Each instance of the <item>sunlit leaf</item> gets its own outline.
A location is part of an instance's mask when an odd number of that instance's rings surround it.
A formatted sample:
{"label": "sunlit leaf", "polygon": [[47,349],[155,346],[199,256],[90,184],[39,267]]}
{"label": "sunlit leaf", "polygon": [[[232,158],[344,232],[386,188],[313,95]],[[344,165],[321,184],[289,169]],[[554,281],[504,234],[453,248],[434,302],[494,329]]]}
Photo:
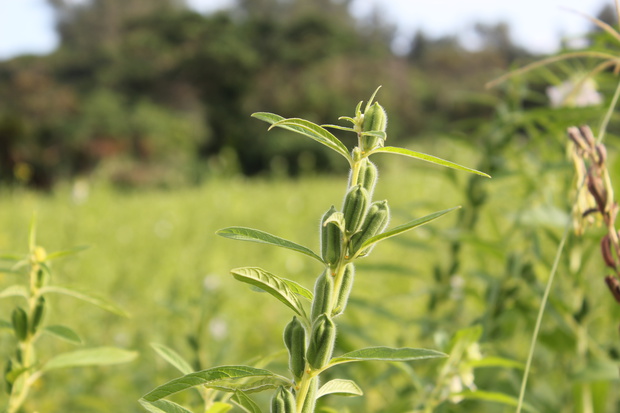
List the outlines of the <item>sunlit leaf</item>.
{"label": "sunlit leaf", "polygon": [[110,312],[127,317],[127,313],[122,309],[112,302],[105,298],[93,293],[81,291],[72,288],[59,286],[45,286],[40,291],[42,294],[55,293],[67,295],[90,303]]}
{"label": "sunlit leaf", "polygon": [[152,413],[192,413],[191,411],[186,409],[178,404],[170,401],[164,400],[158,400],[154,402],[150,403],[145,401],[141,399],[139,401],[142,406],[147,410]]}
{"label": "sunlit leaf", "polygon": [[286,282],[277,276],[257,267],[244,267],[231,270],[231,272],[237,280],[250,284],[267,292],[289,307],[299,315],[307,320],[306,314],[296,294],[289,286]]}
{"label": "sunlit leaf", "polygon": [[60,354],[51,359],[42,366],[42,371],[46,371],[54,369],[83,366],[102,365],[108,365],[124,363],[131,361],[137,357],[138,353],[134,351],[129,351],[112,347],[101,347],[83,350],[79,350]]}
{"label": "sunlit leaf", "polygon": [[308,248],[287,240],[263,231],[244,227],[229,227],[217,231],[216,234],[223,237],[237,240],[268,244],[296,251],[316,259],[321,262],[324,262],[318,255]]}
{"label": "sunlit leaf", "polygon": [[47,333],[64,340],[76,344],[81,344],[82,340],[78,334],[75,331],[68,327],[63,325],[51,325],[43,328],[43,332]]}
{"label": "sunlit leaf", "polygon": [[373,347],[353,351],[332,359],[329,363],[329,367],[339,364],[362,361],[401,361],[399,362],[421,360],[426,359],[447,357],[447,355],[438,351],[429,349],[405,348]]}
{"label": "sunlit leaf", "polygon": [[151,347],[163,358],[170,364],[179,370],[181,373],[186,374],[193,372],[193,370],[189,363],[181,356],[176,352],[168,347],[162,344],[156,343],[150,343]]}
{"label": "sunlit leaf", "polygon": [[292,384],[285,378],[277,375],[267,370],[246,366],[221,366],[189,374],[176,379],[158,387],[145,395],[142,399],[151,402],[164,398],[172,394],[200,385],[224,391],[234,392],[238,390],[246,392],[253,392],[271,389],[275,389],[282,385],[289,386]]}
{"label": "sunlit leaf", "polygon": [[313,293],[311,291],[299,284],[294,281],[286,279],[282,279],[288,286],[291,290],[294,293],[311,301],[312,301],[313,297]]}
{"label": "sunlit leaf", "polygon": [[270,129],[274,127],[280,127],[284,129],[296,132],[308,137],[330,148],[343,156],[351,163],[351,158],[348,150],[344,144],[328,131],[320,126],[304,119],[294,118],[287,119],[275,114],[263,112],[253,113],[252,116],[258,119],[271,123]]}
{"label": "sunlit leaf", "polygon": [[85,250],[89,248],[89,246],[76,246],[78,247],[71,248],[67,250],[58,251],[56,252],[50,253],[46,255],[45,261],[48,261],[75,254]]}
{"label": "sunlit leaf", "polygon": [[0,292],[0,298],[19,296],[23,297],[27,299],[29,295],[28,290],[25,286],[21,285],[13,285],[8,287],[1,291]]}
{"label": "sunlit leaf", "polygon": [[[474,400],[480,400],[499,403],[511,406],[517,406],[518,402],[516,398],[502,393],[490,392],[475,390],[477,391],[469,391],[458,393],[453,393],[449,396],[454,397],[461,397],[465,399]],[[523,405],[524,409],[530,412],[537,412],[539,411],[532,406],[525,403]]]}
{"label": "sunlit leaf", "polygon": [[326,395],[332,394],[344,396],[359,396],[363,395],[363,392],[356,383],[350,380],[335,379],[328,382],[321,386],[317,393],[317,399]]}
{"label": "sunlit leaf", "polygon": [[237,390],[233,396],[232,396],[231,400],[243,410],[248,413],[262,413],[260,407],[248,396],[244,392]]}
{"label": "sunlit leaf", "polygon": [[413,229],[430,222],[448,213],[460,208],[459,206],[445,210],[436,212],[420,218],[411,221],[407,223],[393,228],[370,238],[363,243],[359,250],[362,251],[366,248],[385,239],[395,236]]}
{"label": "sunlit leaf", "polygon": [[205,413],[225,413],[233,409],[233,405],[227,403],[221,402],[214,402],[208,409]]}
{"label": "sunlit leaf", "polygon": [[409,150],[404,148],[392,147],[383,147],[372,150],[370,154],[379,153],[392,153],[410,157],[425,161],[446,167],[472,173],[489,178],[491,177],[487,174],[452,162],[430,155]]}

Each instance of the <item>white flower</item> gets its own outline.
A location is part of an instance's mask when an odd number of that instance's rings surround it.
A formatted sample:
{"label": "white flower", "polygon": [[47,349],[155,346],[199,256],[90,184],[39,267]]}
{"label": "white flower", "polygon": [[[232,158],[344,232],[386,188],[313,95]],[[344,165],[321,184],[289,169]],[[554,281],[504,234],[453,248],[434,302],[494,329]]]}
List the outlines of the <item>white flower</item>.
{"label": "white flower", "polygon": [[551,86],[547,88],[546,92],[550,101],[551,107],[555,108],[564,107],[583,107],[587,106],[598,105],[603,102],[603,98],[601,94],[597,92],[597,85],[593,78],[588,78],[581,82],[578,76],[574,77],[556,86]]}

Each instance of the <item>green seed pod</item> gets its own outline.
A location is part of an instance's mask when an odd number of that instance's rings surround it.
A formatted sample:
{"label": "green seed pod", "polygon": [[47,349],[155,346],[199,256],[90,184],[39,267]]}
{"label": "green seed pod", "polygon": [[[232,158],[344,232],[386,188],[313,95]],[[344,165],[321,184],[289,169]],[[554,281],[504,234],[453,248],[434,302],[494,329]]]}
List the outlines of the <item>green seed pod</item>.
{"label": "green seed pod", "polygon": [[342,280],[339,291],[338,290],[336,303],[332,311],[331,316],[334,317],[343,313],[345,309],[354,281],[355,269],[353,264],[349,262],[345,267]]}
{"label": "green seed pod", "polygon": [[300,321],[295,316],[293,319],[286,327],[284,331],[284,341],[289,353],[289,368],[296,379],[300,379],[303,375],[305,367],[306,332]]}
{"label": "green seed pod", "polygon": [[370,198],[371,198],[375,188],[378,176],[378,170],[375,164],[368,160],[368,158],[364,158],[360,163],[356,178],[356,184],[361,186],[367,190]]}
{"label": "green seed pod", "polygon": [[[376,102],[366,110],[364,114],[364,119],[362,129],[363,132],[368,132],[372,131],[379,132],[385,132],[387,125],[387,115],[383,107]],[[369,151],[375,148],[379,138],[376,136],[363,135],[362,138],[362,151],[365,152]]]}
{"label": "green seed pod", "polygon": [[28,317],[26,312],[20,307],[16,307],[12,313],[12,323],[14,330],[15,334],[19,341],[24,341],[28,334]]}
{"label": "green seed pod", "polygon": [[[389,208],[386,200],[372,203],[369,209],[360,231],[352,236],[350,244],[350,254],[353,255],[358,251],[364,242],[383,231],[387,225],[389,220]],[[366,255],[371,252],[372,246],[363,251],[362,255]]]}
{"label": "green seed pod", "polygon": [[317,279],[315,283],[314,295],[311,312],[311,319],[316,320],[319,315],[329,312],[334,290],[334,279],[329,270],[325,270]]}
{"label": "green seed pod", "polygon": [[336,336],[336,326],[328,315],[322,313],[316,320],[313,325],[311,337],[307,352],[307,360],[311,367],[315,369],[319,369],[326,365],[331,358],[333,352]]}
{"label": "green seed pod", "polygon": [[41,295],[38,299],[32,315],[32,321],[30,325],[30,331],[33,335],[36,331],[41,322],[45,311],[45,299]]}
{"label": "green seed pod", "polygon": [[339,227],[333,223],[329,223],[325,224],[325,221],[337,211],[333,205],[323,216],[321,222],[321,254],[324,261],[330,265],[335,264],[340,258],[342,242],[342,235]]}
{"label": "green seed pod", "polygon": [[345,229],[348,234],[353,234],[358,230],[363,220],[370,198],[367,190],[359,185],[357,185],[351,188],[345,197],[343,208],[343,213],[345,221]]}
{"label": "green seed pod", "polygon": [[271,401],[271,413],[295,413],[296,409],[296,405],[295,398],[291,391],[287,389],[282,386],[280,386],[276,391]]}
{"label": "green seed pod", "polygon": [[13,383],[9,380],[9,376],[12,370],[12,360],[8,358],[4,371],[4,375],[3,375],[5,383],[6,392],[10,395],[12,391],[13,385]]}
{"label": "green seed pod", "polygon": [[48,284],[49,277],[49,273],[47,269],[42,266],[37,270],[35,284],[37,288],[41,288]]}
{"label": "green seed pod", "polygon": [[303,403],[302,409],[302,413],[314,413],[316,404],[316,395],[318,390],[318,386],[319,382],[317,376],[316,378],[311,379],[305,401]]}

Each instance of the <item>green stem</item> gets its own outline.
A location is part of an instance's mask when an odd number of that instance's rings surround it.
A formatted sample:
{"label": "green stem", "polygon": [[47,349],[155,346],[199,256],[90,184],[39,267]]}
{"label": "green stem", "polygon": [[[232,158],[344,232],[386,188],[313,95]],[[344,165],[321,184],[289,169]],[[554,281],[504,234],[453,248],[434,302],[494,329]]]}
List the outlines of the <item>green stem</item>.
{"label": "green stem", "polygon": [[607,126],[610,120],[614,109],[620,97],[620,81],[618,84],[610,105],[603,120],[599,129],[599,134],[597,139],[597,143],[601,143],[607,128]]}

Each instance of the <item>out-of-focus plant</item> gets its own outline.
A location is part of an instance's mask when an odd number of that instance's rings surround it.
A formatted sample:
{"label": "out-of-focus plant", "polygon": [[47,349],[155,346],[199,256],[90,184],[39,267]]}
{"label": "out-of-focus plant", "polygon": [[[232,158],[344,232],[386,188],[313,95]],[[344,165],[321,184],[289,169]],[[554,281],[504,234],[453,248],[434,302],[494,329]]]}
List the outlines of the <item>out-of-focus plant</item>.
{"label": "out-of-focus plant", "polygon": [[85,248],[81,247],[50,253],[36,243],[35,222],[33,218],[29,233],[29,251],[26,255],[10,254],[0,254],[0,272],[12,274],[19,278],[19,282],[0,290],[0,299],[18,298],[24,300],[22,305],[17,304],[11,312],[10,320],[0,318],[0,329],[12,334],[15,340],[15,348],[12,356],[5,362],[3,380],[9,397],[4,411],[8,413],[17,413],[23,407],[35,383],[43,376],[57,369],[94,365],[108,365],[129,362],[137,356],[136,352],[110,347],[100,347],[66,352],[51,356],[45,353],[39,341],[43,336],[52,336],[79,346],[82,342],[80,335],[74,330],[64,324],[48,324],[50,310],[48,301],[50,295],[58,294],[83,300],[113,313],[125,315],[124,311],[111,302],[97,295],[54,283],[50,262],[55,259],[76,253]]}

